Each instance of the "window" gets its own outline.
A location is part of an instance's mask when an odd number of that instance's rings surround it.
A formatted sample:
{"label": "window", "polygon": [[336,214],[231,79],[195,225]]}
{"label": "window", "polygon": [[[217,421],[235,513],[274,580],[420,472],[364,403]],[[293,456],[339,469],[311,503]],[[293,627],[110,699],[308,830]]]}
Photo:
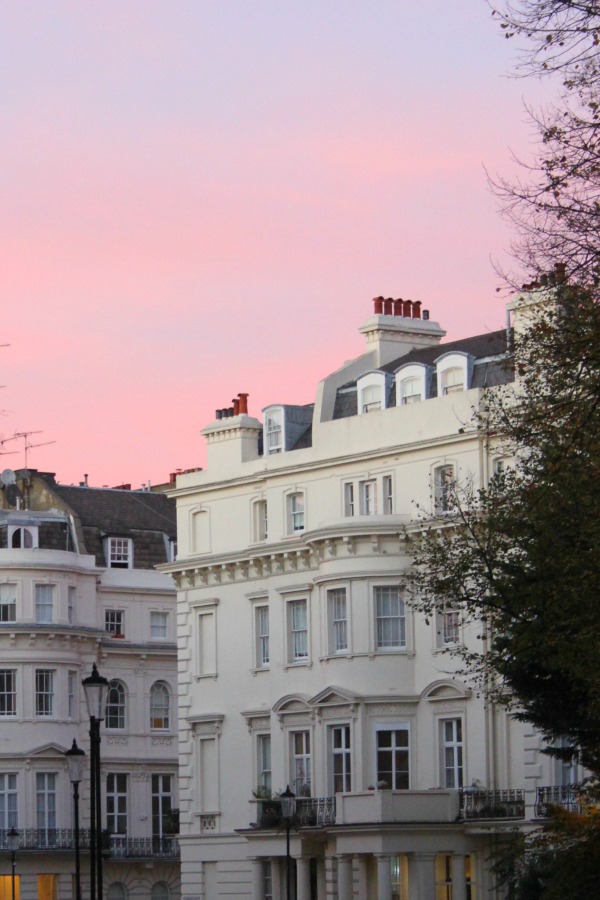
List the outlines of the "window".
{"label": "window", "polygon": [[311,797],[311,765],[310,742],[310,731],[300,731],[291,733],[292,759],[292,778],[293,786],[292,790],[296,793],[297,797]]}
{"label": "window", "polygon": [[453,465],[443,465],[437,467],[434,471],[434,512],[439,515],[452,511],[455,505],[455,477]]}
{"label": "window", "polygon": [[465,390],[464,371],[462,367],[455,366],[447,369],[443,373],[442,386],[443,384],[443,394],[446,395],[455,392],[459,392]]}
{"label": "window", "polygon": [[37,584],[35,587],[35,602],[36,622],[40,624],[48,624],[53,622],[54,596],[54,585],[42,584]]}
{"label": "window", "polygon": [[391,857],[391,876],[392,900],[409,900],[408,863],[408,858],[404,853],[403,855]]}
{"label": "window", "polygon": [[328,612],[330,625],[330,652],[334,654],[339,653],[347,652],[348,648],[348,632],[346,590],[345,588],[338,588],[327,591]]}
{"label": "window", "polygon": [[107,900],[128,900],[129,895],[126,886],[119,882],[114,882],[109,885],[107,896]]}
{"label": "window", "polygon": [[442,647],[457,644],[460,638],[460,615],[459,611],[450,607],[443,607],[437,611],[436,615],[438,636],[438,646]]}
{"label": "window", "polygon": [[253,541],[263,541],[267,539],[268,533],[268,512],[266,500],[258,500],[253,503]]}
{"label": "window", "polygon": [[9,547],[13,549],[37,549],[38,545],[38,530],[37,526],[21,527],[15,527],[9,528],[7,537]]}
{"label": "window", "polygon": [[440,720],[440,737],[442,777],[441,782],[443,788],[456,789],[463,787],[463,757],[462,722],[460,718]]}
{"label": "window", "polygon": [[271,738],[270,734],[259,734],[257,737],[257,784],[260,789],[264,790],[265,794],[270,795],[272,787],[271,772]]}
{"label": "window", "polygon": [[153,838],[160,838],[173,833],[173,820],[172,811],[173,807],[172,800],[172,776],[164,774],[153,774],[151,779],[152,793],[152,834]]}
{"label": "window", "polygon": [[299,599],[287,602],[288,634],[288,662],[295,662],[306,661],[308,658],[308,634],[307,599]]}
{"label": "window", "polygon": [[267,859],[263,861],[263,892],[264,900],[273,900],[273,887],[272,868],[271,861]]}
{"label": "window", "polygon": [[265,417],[264,435],[265,439],[265,453],[269,455],[282,452],[283,448],[282,435],[282,409],[274,409],[266,412]]}
{"label": "window", "polygon": [[475,869],[473,857],[468,854],[465,858],[466,895],[466,900],[476,900]]}
{"label": "window", "polygon": [[352,790],[351,783],[351,760],[350,729],[350,725],[332,726],[330,732],[332,769],[333,793],[348,792]]}
{"label": "window", "polygon": [[168,635],[168,613],[160,611],[152,611],[150,614],[150,627],[151,637],[154,639],[166,639]]}
{"label": "window", "polygon": [[393,487],[392,476],[388,475],[383,477],[382,483],[383,491],[383,510],[384,514],[389,515],[393,514]]}
{"label": "window", "polygon": [[[39,874],[37,877],[37,900],[57,900],[58,894],[58,884],[59,876],[55,874]],[[17,900],[19,896],[17,893]]]}
{"label": "window", "polygon": [[125,633],[124,623],[125,615],[123,610],[107,609],[105,612],[105,631],[112,636],[124,637]]}
{"label": "window", "polygon": [[152,885],[150,900],[170,900],[170,893],[168,885],[164,882],[158,882]]}
{"label": "window", "polygon": [[16,670],[6,669],[0,669],[0,717],[11,716],[16,716]]}
{"label": "window", "polygon": [[17,777],[17,773],[0,773],[0,830],[5,831],[13,827],[18,828]]}
{"label": "window", "polygon": [[16,622],[16,584],[2,584],[0,587],[0,622]]}
{"label": "window", "polygon": [[375,479],[366,481],[360,482],[360,509],[361,515],[376,515],[376,505],[377,487]]}
{"label": "window", "polygon": [[400,385],[401,405],[405,405],[422,401],[422,384],[421,379],[414,377],[410,377],[401,381]]}
{"label": "window", "polygon": [[74,586],[68,586],[68,598],[67,616],[69,624],[73,624],[75,620],[75,611],[76,589]]}
{"label": "window", "polygon": [[129,538],[110,537],[106,539],[106,546],[105,550],[106,556],[106,562],[109,568],[131,568],[133,563],[133,541]]}
{"label": "window", "polygon": [[169,563],[176,561],[177,557],[178,548],[178,544],[177,540],[170,539],[168,543],[168,552],[167,554]]}
{"label": "window", "polygon": [[128,778],[127,774],[121,773],[108,773],[107,778],[106,791],[107,829],[112,834],[127,834],[127,800]]}
{"label": "window", "polygon": [[150,726],[152,730],[169,730],[170,697],[168,688],[164,682],[157,682],[151,687],[150,698]]}
{"label": "window", "polygon": [[376,731],[376,758],[377,786],[395,790],[407,790],[409,786],[409,734],[408,725],[400,725],[396,727],[383,726]]}
{"label": "window", "polygon": [[406,645],[406,626],[404,601],[401,596],[401,592],[398,586],[383,586],[374,588],[376,624],[376,649],[404,649]]}
{"label": "window", "polygon": [[344,516],[350,517],[355,515],[354,486],[352,482],[344,483]]}
{"label": "window", "polygon": [[196,677],[216,677],[217,667],[216,663],[217,657],[216,632],[216,604],[209,607],[202,607],[197,613],[197,641],[196,646],[197,652]]}
{"label": "window", "polygon": [[363,414],[373,411],[381,409],[382,405],[382,388],[378,385],[371,385],[362,389],[361,394],[361,410]]}
{"label": "window", "polygon": [[72,671],[68,671],[67,681],[68,693],[68,718],[72,720],[76,718],[76,696],[77,672],[70,670]]}
{"label": "window", "polygon": [[119,680],[114,680],[109,683],[106,706],[105,717],[105,724],[107,729],[125,729],[126,698],[124,685]]}
{"label": "window", "polygon": [[435,900],[452,900],[452,856],[448,854],[437,854],[435,860],[435,879],[436,889]]}
{"label": "window", "polygon": [[35,672],[35,706],[36,716],[43,717],[49,717],[53,716],[54,683],[54,671],[47,669],[37,669]]}
{"label": "window", "polygon": [[288,519],[288,533],[292,533],[304,530],[305,524],[304,495],[301,491],[288,495],[287,499]]}
{"label": "window", "polygon": [[256,646],[256,668],[262,668],[268,667],[270,662],[269,649],[269,608],[267,605],[255,606],[255,624]]}
{"label": "window", "polygon": [[56,773],[36,773],[36,791],[37,829],[41,830],[56,829]]}

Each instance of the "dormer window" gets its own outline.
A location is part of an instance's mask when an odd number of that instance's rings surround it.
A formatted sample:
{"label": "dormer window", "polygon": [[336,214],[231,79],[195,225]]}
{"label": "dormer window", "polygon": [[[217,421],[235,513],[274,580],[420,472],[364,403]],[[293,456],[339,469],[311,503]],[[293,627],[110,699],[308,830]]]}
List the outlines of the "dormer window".
{"label": "dormer window", "polygon": [[283,448],[283,414],[281,408],[274,408],[269,410],[265,413],[264,434],[265,455],[270,455],[282,452]]}
{"label": "dormer window", "polygon": [[362,413],[367,413],[372,411],[381,409],[382,405],[381,388],[377,386],[367,386],[361,393],[361,409]]}
{"label": "dormer window", "polygon": [[8,528],[8,546],[13,549],[38,549],[38,526],[13,526]]}
{"label": "dormer window", "polygon": [[133,568],[133,541],[129,538],[108,537],[105,542],[105,549],[106,563],[109,568]]}
{"label": "dormer window", "polygon": [[443,388],[443,394],[445,395],[450,393],[463,391],[465,389],[464,376],[464,372],[462,368],[457,367],[453,367],[446,370],[443,374],[442,384]]}
{"label": "dormer window", "polygon": [[396,387],[396,405],[401,406],[420,402],[429,396],[428,386],[430,379],[431,368],[421,363],[413,363],[401,366],[395,373]]}
{"label": "dormer window", "polygon": [[449,352],[436,359],[438,397],[467,390],[470,388],[473,365],[473,358],[464,352]]}
{"label": "dormer window", "polygon": [[358,414],[365,414],[386,408],[387,404],[387,393],[388,381],[384,372],[376,371],[367,373],[357,380],[358,404]]}

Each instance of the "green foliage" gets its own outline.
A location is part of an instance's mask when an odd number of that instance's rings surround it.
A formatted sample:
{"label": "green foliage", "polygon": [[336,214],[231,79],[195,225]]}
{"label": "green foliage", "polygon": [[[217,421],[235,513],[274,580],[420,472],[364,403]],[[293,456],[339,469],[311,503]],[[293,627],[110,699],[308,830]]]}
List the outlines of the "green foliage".
{"label": "green foliage", "polygon": [[457,485],[454,517],[441,521],[425,519],[406,534],[415,556],[415,571],[408,581],[413,603],[428,614],[449,604],[461,609],[463,620],[477,623],[479,648],[457,648],[470,675],[479,679],[481,687],[506,702],[516,701],[516,715],[534,724],[550,742],[565,738],[587,767],[600,773],[600,593],[600,309],[593,294],[559,284],[556,289],[557,304],[539,316],[516,347],[514,360],[519,379],[515,388],[489,390],[474,421],[485,448],[497,440],[515,460],[514,467],[494,478],[481,490]]}

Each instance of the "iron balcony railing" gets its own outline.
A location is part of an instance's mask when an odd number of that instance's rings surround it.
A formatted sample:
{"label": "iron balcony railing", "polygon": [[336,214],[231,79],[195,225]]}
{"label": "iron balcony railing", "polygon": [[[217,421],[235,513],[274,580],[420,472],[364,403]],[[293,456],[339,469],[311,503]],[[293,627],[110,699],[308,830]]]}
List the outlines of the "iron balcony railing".
{"label": "iron balcony railing", "polygon": [[[294,817],[291,821],[294,827],[326,827],[334,825],[336,812],[335,797],[326,797],[324,798],[297,798],[296,803],[296,809]],[[277,828],[285,824],[281,811],[281,801],[276,798],[269,800],[262,800],[258,801],[257,824],[259,828]]]}
{"label": "iron balcony railing", "polygon": [[459,792],[460,798],[460,816],[464,819],[494,819],[525,818],[525,799],[523,790],[510,789],[504,790],[476,790],[464,789]]}
{"label": "iron balcony railing", "polygon": [[[123,835],[108,835],[106,832],[103,836],[103,845],[106,857],[115,858],[179,858],[179,842],[177,836],[167,836],[159,838],[140,838]],[[19,838],[18,851],[70,851],[75,849],[75,833],[73,829],[40,829],[27,828],[18,830]],[[90,848],[90,829],[79,829],[79,846],[82,851]],[[8,851],[7,830],[0,830],[0,851]]]}
{"label": "iron balcony railing", "polygon": [[546,818],[549,814],[549,808],[553,806],[557,806],[574,813],[580,813],[582,808],[581,799],[581,783],[552,786],[543,786],[537,788],[536,800],[534,810],[536,818]]}

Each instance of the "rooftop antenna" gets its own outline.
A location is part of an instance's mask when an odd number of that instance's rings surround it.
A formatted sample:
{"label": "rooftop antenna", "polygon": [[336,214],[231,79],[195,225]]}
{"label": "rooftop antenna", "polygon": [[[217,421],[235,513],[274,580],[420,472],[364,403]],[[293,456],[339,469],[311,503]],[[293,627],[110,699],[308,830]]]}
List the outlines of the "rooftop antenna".
{"label": "rooftop antenna", "polygon": [[29,442],[28,438],[33,434],[42,433],[41,430],[33,431],[16,433],[15,431],[14,438],[24,438],[24,466],[26,470],[28,467],[28,451],[31,449],[55,443],[55,440],[33,444]]}
{"label": "rooftop antenna", "polygon": [[[0,447],[4,448],[4,444],[15,439],[15,436],[5,438],[0,436]],[[0,451],[0,455],[10,455],[15,453],[19,451],[9,451],[2,449]]]}

